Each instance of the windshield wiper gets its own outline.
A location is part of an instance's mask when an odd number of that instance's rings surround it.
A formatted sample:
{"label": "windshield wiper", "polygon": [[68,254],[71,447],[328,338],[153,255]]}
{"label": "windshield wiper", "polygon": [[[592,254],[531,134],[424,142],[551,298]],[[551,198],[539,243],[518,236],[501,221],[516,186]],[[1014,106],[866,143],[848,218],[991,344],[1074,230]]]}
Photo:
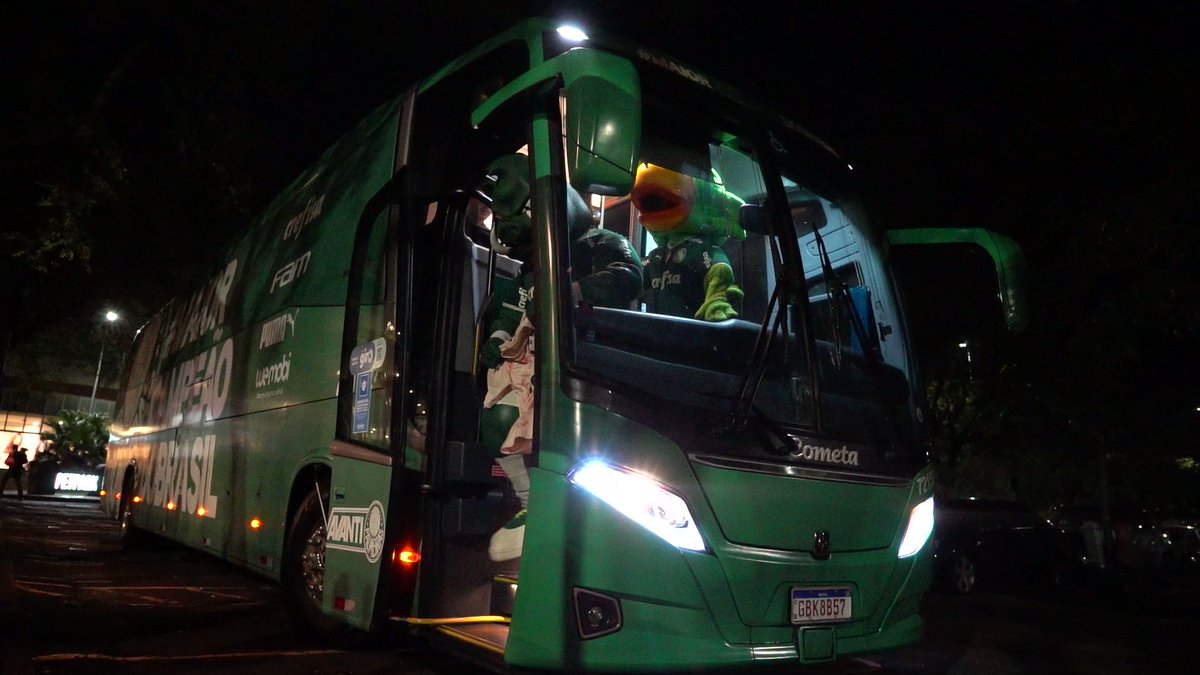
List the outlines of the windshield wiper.
{"label": "windshield wiper", "polygon": [[[766,421],[773,427],[775,423],[752,405],[764,374],[775,335],[782,329],[786,332],[786,309],[798,283],[795,269],[782,262],[778,280],[767,306],[746,371],[729,414],[726,426],[718,429],[718,433],[744,430],[749,414],[753,409],[758,419]],[[771,430],[787,442],[792,442],[785,432]],[[778,255],[777,243],[771,239],[772,254]]]}
{"label": "windshield wiper", "polygon": [[884,368],[885,364],[879,344],[874,340],[869,338],[865,324],[851,295],[849,287],[836,273],[817,225],[814,223],[812,229],[821,263],[823,279],[832,305],[834,333],[833,358],[840,368],[842,348],[837,327],[840,315],[839,302],[848,310],[851,326],[862,349],[864,368],[879,394],[888,421],[897,439],[902,437],[894,407],[903,403],[895,398],[893,387],[889,386]]}
{"label": "windshield wiper", "polygon": [[823,279],[832,308],[831,320],[833,332],[833,357],[836,363],[840,364],[842,346],[838,327],[840,320],[839,302],[845,306],[849,313],[851,326],[869,362],[882,363],[882,354],[874,340],[868,339],[867,329],[850,292],[850,288],[840,277],[834,269],[823,238],[814,222],[812,229],[821,265]]}

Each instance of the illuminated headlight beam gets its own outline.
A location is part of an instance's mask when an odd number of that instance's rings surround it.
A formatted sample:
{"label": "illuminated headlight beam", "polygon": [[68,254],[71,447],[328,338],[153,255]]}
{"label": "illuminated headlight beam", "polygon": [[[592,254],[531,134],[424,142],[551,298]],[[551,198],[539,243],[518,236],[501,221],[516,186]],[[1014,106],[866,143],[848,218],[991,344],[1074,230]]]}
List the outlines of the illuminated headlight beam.
{"label": "illuminated headlight beam", "polygon": [[911,557],[920,551],[932,533],[934,524],[934,498],[930,497],[914,507],[910,513],[907,527],[898,551],[898,558]]}
{"label": "illuminated headlight beam", "polygon": [[623,515],[680,549],[706,551],[706,545],[684,500],[649,478],[629,471],[611,466],[600,460],[590,460],[574,468],[568,477],[572,482],[615,509]]}

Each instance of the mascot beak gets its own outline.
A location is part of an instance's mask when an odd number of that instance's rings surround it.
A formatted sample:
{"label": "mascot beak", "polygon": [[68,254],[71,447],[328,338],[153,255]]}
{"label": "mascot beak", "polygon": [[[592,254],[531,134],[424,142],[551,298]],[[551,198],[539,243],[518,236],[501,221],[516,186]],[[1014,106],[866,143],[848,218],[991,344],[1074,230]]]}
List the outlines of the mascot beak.
{"label": "mascot beak", "polygon": [[646,229],[653,233],[669,232],[687,221],[691,214],[695,195],[695,184],[692,178],[655,165],[644,163],[639,166],[630,199],[639,212],[639,220]]}

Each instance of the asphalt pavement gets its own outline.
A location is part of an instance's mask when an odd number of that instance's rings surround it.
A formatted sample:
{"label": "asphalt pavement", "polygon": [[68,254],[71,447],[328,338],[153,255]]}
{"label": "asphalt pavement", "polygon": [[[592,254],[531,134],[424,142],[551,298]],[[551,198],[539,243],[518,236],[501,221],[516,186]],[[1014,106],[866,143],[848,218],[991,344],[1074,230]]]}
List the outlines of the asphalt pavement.
{"label": "asphalt pavement", "polygon": [[[278,586],[202,553],[159,540],[132,552],[118,546],[116,523],[102,514],[95,498],[29,498],[20,503],[12,495],[0,501],[0,673],[257,673],[267,668],[276,673],[482,673],[475,666],[400,639],[346,652],[307,643],[293,632],[285,617]],[[1188,673],[1196,671],[1194,644],[1200,633],[1200,580],[1194,576],[1164,576],[1146,573],[1118,575],[1077,584],[1055,595],[1021,592],[983,591],[964,598],[942,591],[932,593],[927,606],[925,635],[918,644],[896,652],[844,660],[810,672],[857,673],[932,673],[957,675],[1039,673],[1067,674]]]}
{"label": "asphalt pavement", "polygon": [[152,541],[136,551],[123,551],[118,544],[116,523],[102,514],[97,499],[30,497],[17,502],[15,494],[0,501],[0,673],[258,673],[267,668],[276,673],[445,673],[482,672],[451,658],[406,644],[383,644],[351,652],[308,644],[293,631],[285,616],[279,588],[270,581],[242,571],[212,557],[163,541]]}

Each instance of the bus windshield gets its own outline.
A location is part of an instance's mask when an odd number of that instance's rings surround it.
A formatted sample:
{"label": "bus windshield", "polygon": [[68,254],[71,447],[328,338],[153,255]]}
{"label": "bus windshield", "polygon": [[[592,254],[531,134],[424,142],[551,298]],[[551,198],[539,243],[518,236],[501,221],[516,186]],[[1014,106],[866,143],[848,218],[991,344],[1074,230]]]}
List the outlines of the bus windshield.
{"label": "bus windshield", "polygon": [[[647,106],[641,149],[633,191],[621,196],[582,195],[592,208],[593,226],[625,236],[642,262],[642,290],[635,300],[615,304],[587,291],[589,280],[576,281],[570,319],[573,367],[618,393],[649,402],[658,416],[709,421],[712,428],[725,421],[744,396],[752,415],[776,428],[791,461],[862,471],[909,472],[917,456],[912,439],[914,389],[910,383],[908,352],[898,306],[877,234],[870,229],[863,211],[854,201],[837,195],[773,133],[768,148],[757,147],[731,122],[704,125],[668,105]],[[787,198],[792,222],[768,224],[768,182],[777,180]],[[784,269],[803,269],[804,288],[777,295]],[[581,251],[594,258],[595,248],[572,246],[570,267],[598,269],[594,261],[581,260]],[[801,261],[791,261],[783,236],[795,237]],[[780,175],[767,174],[760,159],[769,151]],[[817,453],[809,447],[844,449],[839,453]],[[803,441],[815,434],[835,444]]]}

